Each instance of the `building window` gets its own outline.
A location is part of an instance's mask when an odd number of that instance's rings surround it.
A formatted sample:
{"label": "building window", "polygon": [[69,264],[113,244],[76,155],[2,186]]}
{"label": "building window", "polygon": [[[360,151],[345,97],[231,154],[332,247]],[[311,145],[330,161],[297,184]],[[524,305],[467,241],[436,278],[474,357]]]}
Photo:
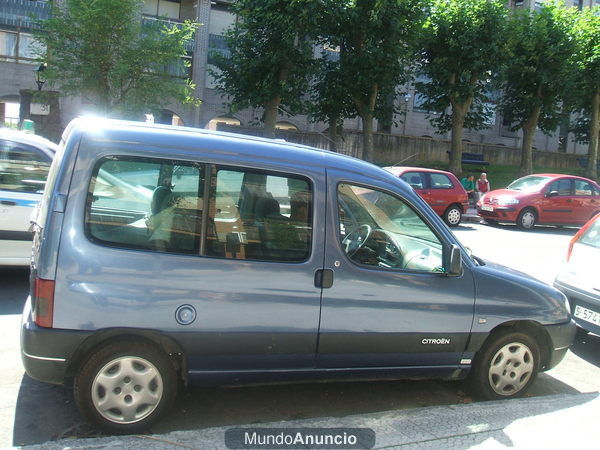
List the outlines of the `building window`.
{"label": "building window", "polygon": [[143,13],[148,15],[164,17],[178,20],[180,17],[180,6],[181,0],[145,0],[142,10]]}
{"label": "building window", "polygon": [[230,58],[230,51],[224,36],[212,34],[209,34],[208,50],[208,64],[214,65],[216,59],[213,55],[217,54],[225,58]]}
{"label": "building window", "polygon": [[13,62],[35,64],[36,62],[36,55],[43,53],[43,47],[37,44],[32,34],[16,31],[0,31],[0,61],[9,61]]}

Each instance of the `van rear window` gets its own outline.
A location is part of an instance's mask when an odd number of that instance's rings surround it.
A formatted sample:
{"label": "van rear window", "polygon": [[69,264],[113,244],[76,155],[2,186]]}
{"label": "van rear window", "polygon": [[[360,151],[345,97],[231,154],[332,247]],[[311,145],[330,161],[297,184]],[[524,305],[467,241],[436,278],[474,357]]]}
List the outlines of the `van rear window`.
{"label": "van rear window", "polygon": [[85,220],[87,234],[92,240],[114,246],[150,250],[160,252],[195,254],[199,253],[204,201],[203,191],[205,170],[203,165],[181,161],[125,157],[112,157],[103,159],[97,164],[89,189]]}

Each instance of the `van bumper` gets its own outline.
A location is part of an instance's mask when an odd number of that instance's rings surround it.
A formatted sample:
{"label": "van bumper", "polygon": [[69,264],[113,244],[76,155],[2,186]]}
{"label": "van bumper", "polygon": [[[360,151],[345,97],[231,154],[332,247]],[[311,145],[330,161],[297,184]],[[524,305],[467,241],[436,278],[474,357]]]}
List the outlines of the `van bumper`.
{"label": "van bumper", "polygon": [[20,336],[21,350],[21,357],[25,370],[30,377],[39,381],[56,384],[63,384],[66,376],[69,365],[70,359],[80,344],[92,333],[87,331],[65,330],[39,327],[32,321],[30,300],[28,297],[23,312]]}
{"label": "van bumper", "polygon": [[548,325],[544,327],[550,338],[552,345],[547,361],[542,370],[550,370],[560,363],[573,343],[574,338],[576,331],[576,327],[575,323],[572,319],[568,322],[563,324],[553,325]]}

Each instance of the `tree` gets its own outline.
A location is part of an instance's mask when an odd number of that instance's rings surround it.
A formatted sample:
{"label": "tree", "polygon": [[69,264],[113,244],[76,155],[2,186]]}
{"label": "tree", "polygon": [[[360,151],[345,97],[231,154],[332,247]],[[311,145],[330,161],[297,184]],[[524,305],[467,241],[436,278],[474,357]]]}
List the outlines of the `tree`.
{"label": "tree", "polygon": [[425,25],[422,44],[422,60],[421,73],[431,81],[416,83],[418,91],[428,97],[422,106],[426,109],[440,114],[428,117],[432,124],[441,132],[452,131],[450,159],[450,171],[461,174],[462,138],[463,128],[477,129],[485,128],[491,112],[487,104],[492,93],[494,76],[498,74],[506,55],[506,49],[508,13],[504,2],[493,0],[435,0],[431,13]]}
{"label": "tree", "polygon": [[342,74],[340,70],[339,58],[334,58],[326,52],[323,52],[322,58],[318,62],[318,69],[312,81],[310,91],[310,97],[306,107],[310,120],[327,122],[329,126],[328,130],[330,146],[330,150],[337,151],[344,118],[356,117],[357,113],[353,102],[343,84],[342,79]]}
{"label": "tree", "polygon": [[238,0],[231,5],[232,10],[238,15],[238,21],[224,34],[229,50],[228,55],[213,54],[218,70],[211,71],[219,90],[229,97],[230,108],[234,111],[250,107],[264,109],[263,119],[266,136],[274,136],[277,115],[281,105],[285,105],[290,113],[297,113],[302,108],[302,95],[308,91],[308,81],[313,65],[313,48],[309,36],[321,10],[319,0]]}
{"label": "tree", "polygon": [[321,39],[332,47],[340,48],[340,83],[352,99],[363,124],[363,159],[370,161],[373,156],[373,121],[376,116],[378,107],[387,105],[387,98],[390,93],[395,93],[398,85],[404,84],[410,79],[418,33],[425,18],[425,7],[428,2],[421,0],[353,0],[341,2],[336,0],[324,1],[326,9],[326,24]]}
{"label": "tree", "polygon": [[574,10],[555,3],[542,4],[538,11],[520,11],[511,18],[509,37],[510,57],[508,61],[501,105],[503,116],[509,120],[513,131],[522,129],[523,134],[520,175],[527,175],[533,173],[532,143],[537,128],[548,134],[555,132],[559,123],[564,117],[562,105],[565,98],[571,90],[569,80],[573,75],[572,56],[575,51],[575,43],[573,37]]}
{"label": "tree", "polygon": [[191,101],[194,87],[190,81],[173,77],[166,70],[169,66],[183,68],[182,56],[186,54],[185,43],[192,38],[196,26],[189,22],[177,27],[167,27],[156,21],[144,23],[140,20],[142,0],[67,0],[63,2],[54,2],[51,18],[39,22],[41,30],[36,37],[46,50],[40,57],[47,65],[44,75],[50,84],[57,84],[64,94],[78,94],[95,103],[102,114],[123,117],[132,117],[143,112],[158,111],[171,100]]}
{"label": "tree", "polygon": [[600,7],[592,10],[585,10],[580,12],[575,28],[575,37],[577,44],[577,49],[575,55],[575,61],[577,69],[575,75],[576,87],[573,91],[573,97],[576,101],[576,105],[581,112],[588,120],[589,126],[587,134],[588,146],[588,165],[586,171],[586,176],[592,179],[598,178],[597,166],[600,130]]}

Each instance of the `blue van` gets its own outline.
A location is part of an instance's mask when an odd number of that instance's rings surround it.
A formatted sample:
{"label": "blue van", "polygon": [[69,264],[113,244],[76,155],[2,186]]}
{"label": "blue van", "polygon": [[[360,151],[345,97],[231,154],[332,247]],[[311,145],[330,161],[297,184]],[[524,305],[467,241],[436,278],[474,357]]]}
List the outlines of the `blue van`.
{"label": "blue van", "polygon": [[575,331],[564,294],[523,274],[473,257],[464,249],[440,218],[404,181],[371,164],[331,152],[273,140],[200,130],[114,121],[77,119],[68,126],[53,162],[35,227],[30,296],[24,308],[21,336],[22,357],[27,373],[37,380],[60,384],[73,377],[76,403],[87,419],[109,432],[130,433],[144,429],[169,409],[179,384],[256,383],[318,379],[428,378],[459,379],[469,376],[474,390],[487,399],[510,398],[525,393],[539,372],[556,366],[570,347]]}

